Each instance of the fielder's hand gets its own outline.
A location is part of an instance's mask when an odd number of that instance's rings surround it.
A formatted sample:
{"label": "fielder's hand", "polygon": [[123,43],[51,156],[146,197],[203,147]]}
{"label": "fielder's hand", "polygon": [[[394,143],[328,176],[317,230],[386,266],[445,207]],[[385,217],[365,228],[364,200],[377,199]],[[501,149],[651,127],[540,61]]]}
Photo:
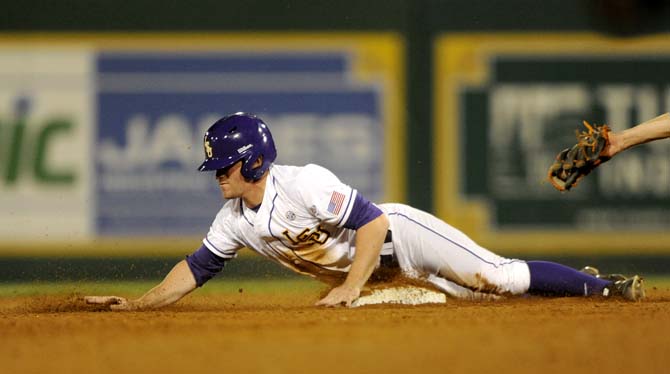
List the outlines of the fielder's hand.
{"label": "fielder's hand", "polygon": [[351,307],[353,301],[359,297],[360,293],[360,289],[342,285],[332,289],[328,294],[328,295],[316,303],[315,305],[319,306],[334,307],[343,305],[347,307]]}
{"label": "fielder's hand", "polygon": [[128,301],[126,298],[115,296],[85,296],[84,299],[87,304],[104,306],[109,308],[111,310],[121,311],[122,310],[132,310],[137,309],[133,303]]}

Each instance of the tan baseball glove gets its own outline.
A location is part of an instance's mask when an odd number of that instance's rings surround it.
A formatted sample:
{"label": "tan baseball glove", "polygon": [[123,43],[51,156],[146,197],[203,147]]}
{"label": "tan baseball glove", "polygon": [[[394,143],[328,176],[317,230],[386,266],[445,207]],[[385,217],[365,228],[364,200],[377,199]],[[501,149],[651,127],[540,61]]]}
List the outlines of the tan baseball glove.
{"label": "tan baseball glove", "polygon": [[562,191],[566,191],[577,185],[580,180],[601,164],[611,158],[603,155],[605,149],[609,144],[609,135],[610,129],[607,125],[595,126],[591,126],[588,122],[582,121],[587,130],[582,132],[576,131],[577,143],[570,148],[565,149],[558,154],[555,161],[548,170],[548,179],[557,190]]}

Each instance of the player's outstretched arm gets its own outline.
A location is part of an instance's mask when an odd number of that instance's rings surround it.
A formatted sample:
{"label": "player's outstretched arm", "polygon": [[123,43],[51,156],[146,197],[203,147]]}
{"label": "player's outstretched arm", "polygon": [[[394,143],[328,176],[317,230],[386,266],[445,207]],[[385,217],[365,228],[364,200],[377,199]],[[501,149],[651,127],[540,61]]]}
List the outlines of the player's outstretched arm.
{"label": "player's outstretched arm", "polygon": [[618,133],[611,132],[609,135],[609,144],[607,148],[603,150],[603,155],[611,157],[632,147],[652,141],[670,137],[670,114],[666,113]]}
{"label": "player's outstretched arm", "polygon": [[592,126],[585,121],[583,122],[588,131],[577,132],[577,143],[571,147],[563,150],[557,155],[554,162],[549,168],[547,176],[552,185],[559,191],[568,191],[574,187],[586,176],[596,168],[616,155],[632,147],[656,140],[670,137],[670,114],[666,113],[617,133],[611,131],[607,125],[597,126]]}
{"label": "player's outstretched arm", "polygon": [[343,284],[332,289],[327,296],[316,303],[316,305],[327,306],[337,306],[343,304],[348,307],[359,297],[361,290],[373,272],[378,262],[381,250],[389,225],[388,219],[385,214],[381,215],[359,228],[356,232],[355,244],[356,246],[356,252],[348,274]]}
{"label": "player's outstretched arm", "polygon": [[156,286],[139,298],[134,300],[129,300],[125,298],[116,296],[87,296],[84,298],[87,304],[108,305],[111,310],[133,310],[154,309],[169,305],[181,299],[196,288],[196,281],[186,261],[182,260],[174,266],[161,283]]}

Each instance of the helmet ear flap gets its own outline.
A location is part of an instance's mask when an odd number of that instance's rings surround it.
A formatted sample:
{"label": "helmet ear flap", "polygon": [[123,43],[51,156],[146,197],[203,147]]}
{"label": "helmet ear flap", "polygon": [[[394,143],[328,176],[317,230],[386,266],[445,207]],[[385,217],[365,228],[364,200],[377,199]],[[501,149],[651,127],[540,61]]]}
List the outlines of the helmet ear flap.
{"label": "helmet ear flap", "polygon": [[[257,152],[248,152],[250,153],[243,158],[243,164],[241,169],[241,173],[246,179],[250,179],[256,181],[260,179],[263,175],[267,169],[263,167],[264,165],[263,155]],[[254,165],[259,158],[261,160],[261,164],[254,169]]]}

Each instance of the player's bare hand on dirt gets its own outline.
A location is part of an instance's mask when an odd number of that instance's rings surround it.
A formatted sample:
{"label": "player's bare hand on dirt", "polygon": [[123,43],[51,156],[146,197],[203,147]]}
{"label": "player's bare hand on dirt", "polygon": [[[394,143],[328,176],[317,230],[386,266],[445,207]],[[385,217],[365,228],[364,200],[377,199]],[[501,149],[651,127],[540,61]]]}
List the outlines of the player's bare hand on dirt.
{"label": "player's bare hand on dirt", "polygon": [[132,303],[125,298],[116,296],[85,296],[84,299],[87,304],[107,307],[111,310],[131,310],[135,309]]}
{"label": "player's bare hand on dirt", "polygon": [[316,303],[315,305],[319,306],[334,307],[343,305],[349,308],[354,300],[355,301],[360,295],[360,288],[350,287],[345,285],[341,285],[332,289],[328,294],[328,295]]}

